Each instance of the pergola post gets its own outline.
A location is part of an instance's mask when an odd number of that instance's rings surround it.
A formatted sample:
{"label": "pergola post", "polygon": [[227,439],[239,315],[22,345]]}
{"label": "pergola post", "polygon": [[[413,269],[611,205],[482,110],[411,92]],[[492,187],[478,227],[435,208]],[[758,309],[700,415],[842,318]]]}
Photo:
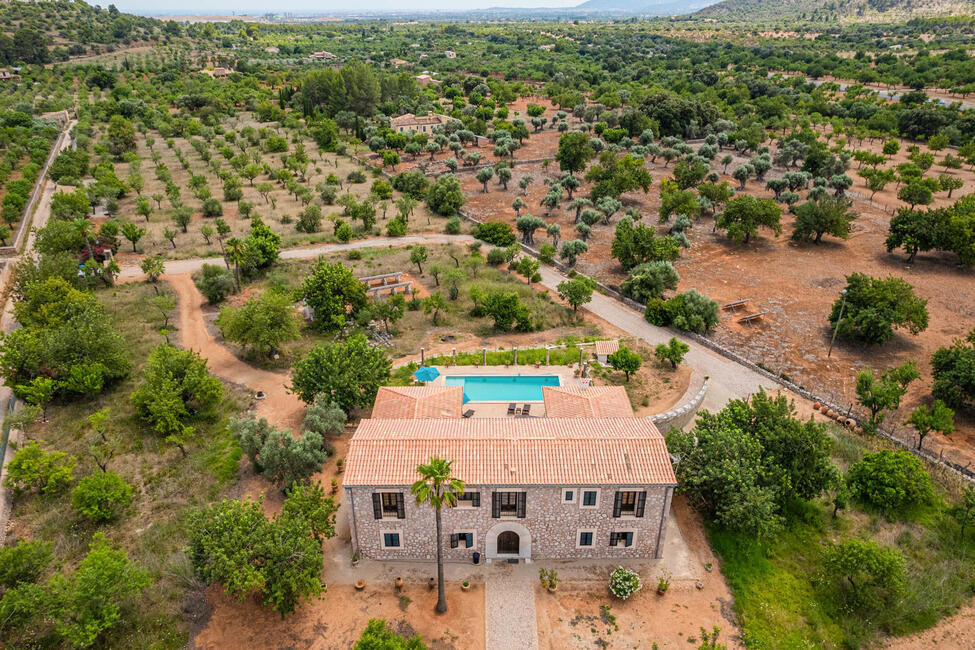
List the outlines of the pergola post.
{"label": "pergola post", "polygon": [[421,346],[420,351],[421,356],[421,360],[420,365],[424,365],[425,361],[425,351],[424,347]]}

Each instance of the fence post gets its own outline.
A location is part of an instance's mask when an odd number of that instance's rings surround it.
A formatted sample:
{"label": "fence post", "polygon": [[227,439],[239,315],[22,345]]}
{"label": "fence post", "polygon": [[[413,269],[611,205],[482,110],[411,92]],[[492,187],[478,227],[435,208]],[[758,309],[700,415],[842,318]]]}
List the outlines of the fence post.
{"label": "fence post", "polygon": [[487,351],[486,347],[482,347],[482,365],[487,366],[487,362],[486,357]]}
{"label": "fence post", "polygon": [[420,366],[424,365],[425,361],[425,351],[424,347],[421,346],[420,351],[421,357],[421,361]]}

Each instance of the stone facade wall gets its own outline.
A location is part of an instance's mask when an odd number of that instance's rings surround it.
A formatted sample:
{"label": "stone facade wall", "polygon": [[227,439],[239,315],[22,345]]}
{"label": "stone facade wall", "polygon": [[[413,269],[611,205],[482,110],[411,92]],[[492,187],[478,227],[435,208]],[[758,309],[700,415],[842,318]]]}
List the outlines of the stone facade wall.
{"label": "stone facade wall", "polygon": [[[495,553],[498,534],[509,529],[520,535],[519,557],[523,559],[587,559],[660,557],[673,488],[669,486],[615,486],[605,485],[565,488],[550,486],[505,487],[487,486],[467,486],[467,493],[480,492],[480,506],[476,508],[465,506],[443,510],[442,515],[444,560],[469,562],[475,550],[489,560]],[[406,486],[374,487],[353,486],[345,488],[354,551],[362,557],[380,560],[436,560],[434,511],[428,505],[418,506]],[[492,518],[492,494],[496,491],[524,491],[526,495],[525,517],[506,516]],[[615,495],[618,490],[647,491],[644,517],[612,517]],[[400,519],[394,514],[385,514],[381,520],[374,517],[372,496],[373,492],[403,492],[405,518]],[[458,548],[450,548],[450,534],[468,531],[475,533],[474,545],[467,549],[462,542]],[[634,539],[631,547],[609,545],[610,532],[634,532]],[[582,490],[600,490],[597,508],[581,508]],[[400,548],[383,548],[382,541],[383,532],[399,532],[401,541]],[[593,544],[589,547],[577,547],[581,530],[593,532]],[[573,489],[574,497],[571,503],[563,502],[563,489]]]}

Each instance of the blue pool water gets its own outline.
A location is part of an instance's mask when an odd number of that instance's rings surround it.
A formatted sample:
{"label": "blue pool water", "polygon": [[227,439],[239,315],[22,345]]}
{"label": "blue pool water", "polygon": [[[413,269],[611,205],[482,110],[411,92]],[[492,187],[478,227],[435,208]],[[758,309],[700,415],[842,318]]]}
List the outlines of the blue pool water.
{"label": "blue pool water", "polygon": [[463,386],[464,395],[463,400],[465,404],[470,401],[481,402],[539,402],[543,400],[542,391],[542,386],[560,386],[559,376],[519,376],[445,376],[446,386]]}

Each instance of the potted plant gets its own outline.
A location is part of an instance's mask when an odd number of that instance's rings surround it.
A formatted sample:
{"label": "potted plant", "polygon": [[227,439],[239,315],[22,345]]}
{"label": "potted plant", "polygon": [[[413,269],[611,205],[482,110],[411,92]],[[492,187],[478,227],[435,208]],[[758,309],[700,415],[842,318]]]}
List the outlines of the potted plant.
{"label": "potted plant", "polygon": [[360,578],[358,579],[357,579],[354,586],[357,591],[362,591],[365,587],[365,583],[364,579]]}
{"label": "potted plant", "polygon": [[352,556],[352,561],[351,559],[352,565],[353,567],[358,566],[359,562],[359,556],[358,552],[354,552]]}
{"label": "potted plant", "polygon": [[332,479],[331,482],[331,492],[334,496],[338,491],[338,483],[336,479]]}
{"label": "potted plant", "polygon": [[401,590],[403,587],[404,582],[402,578],[403,577],[396,577],[394,581],[394,585],[397,590]]}
{"label": "potted plant", "polygon": [[539,572],[539,578],[541,586],[546,589],[551,593],[554,593],[557,589],[560,580],[556,571],[554,570],[547,570],[543,568]]}
{"label": "potted plant", "polygon": [[657,587],[657,591],[658,595],[664,595],[669,588],[670,583],[670,579],[668,575],[664,575],[659,578]]}
{"label": "potted plant", "polygon": [[461,586],[462,590],[462,591],[466,592],[470,590],[471,586],[469,581],[465,580],[466,581],[463,581]]}
{"label": "potted plant", "polygon": [[712,563],[709,562],[705,564],[704,567],[707,572],[712,572],[713,568],[713,567]]}
{"label": "potted plant", "polygon": [[336,468],[338,473],[343,473],[344,471],[344,458],[340,458],[336,460]]}

